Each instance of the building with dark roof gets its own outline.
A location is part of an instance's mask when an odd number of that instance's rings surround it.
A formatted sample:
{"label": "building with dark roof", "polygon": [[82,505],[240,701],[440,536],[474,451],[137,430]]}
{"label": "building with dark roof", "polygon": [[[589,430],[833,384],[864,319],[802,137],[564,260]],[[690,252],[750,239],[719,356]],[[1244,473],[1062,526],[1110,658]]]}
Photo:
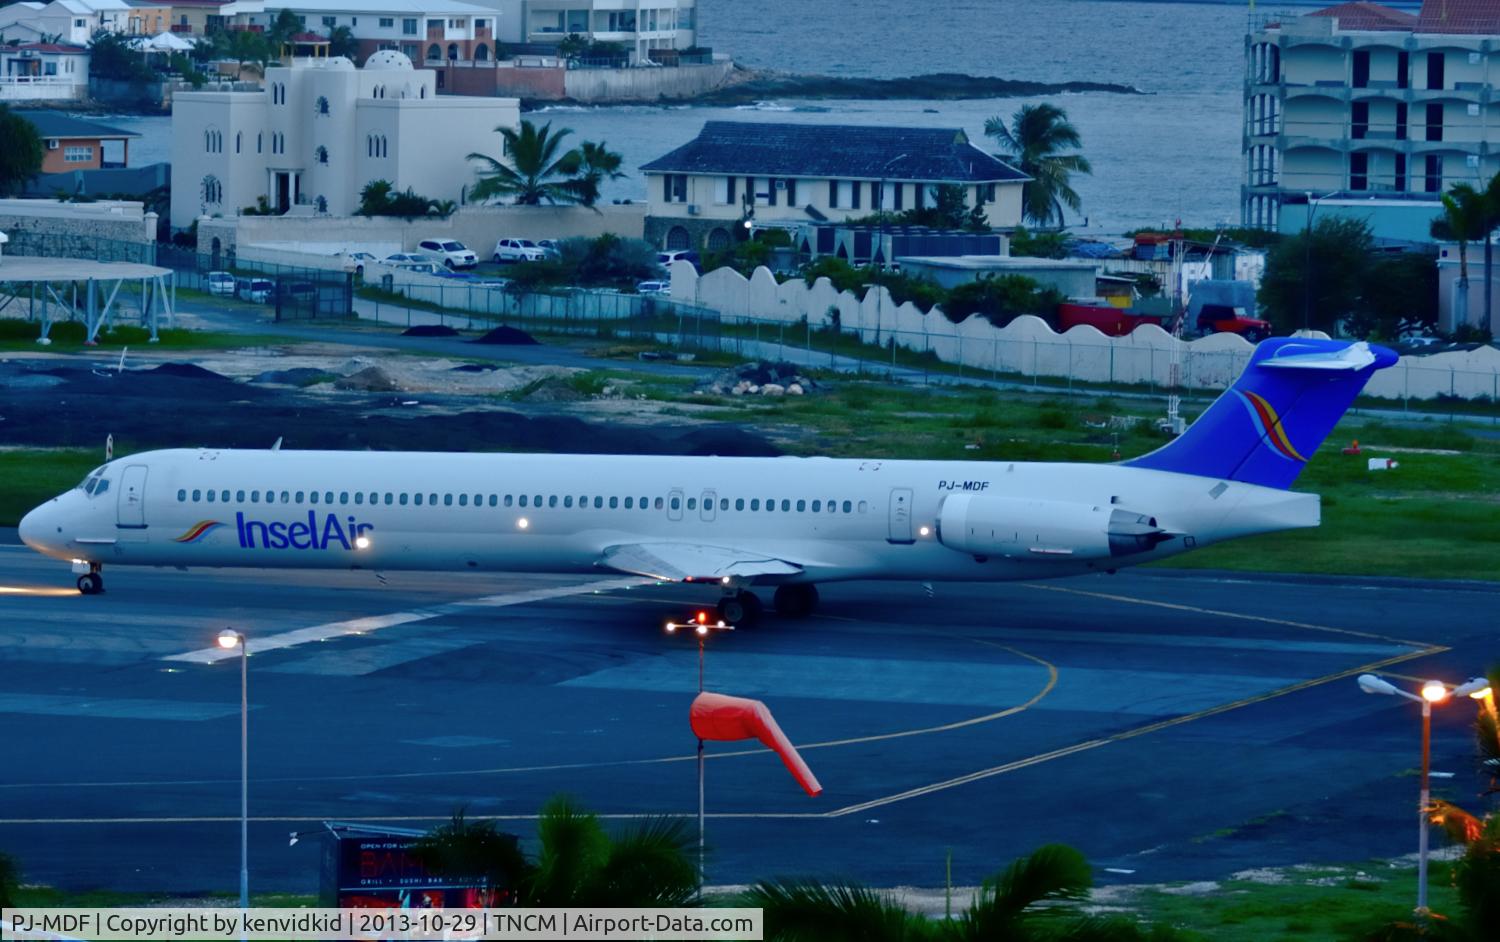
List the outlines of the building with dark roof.
{"label": "building with dark roof", "polygon": [[1500,101],[1493,93],[1494,76],[1500,75],[1500,0],[1425,0],[1417,15],[1373,2],[1344,2],[1297,16],[1280,12],[1253,18],[1246,44],[1244,149],[1246,174],[1242,188],[1242,221],[1246,225],[1297,233],[1312,219],[1353,215],[1369,223],[1378,239],[1427,241],[1430,221],[1441,213],[1440,195],[1458,181],[1481,185],[1500,171]]}
{"label": "building with dark roof", "polygon": [[61,112],[38,110],[18,110],[14,112],[34,125],[44,146],[43,174],[63,173],[68,171],[127,167],[129,141],[140,135],[95,122],[74,117]]}
{"label": "building with dark roof", "polygon": [[930,205],[939,186],[956,185],[964,189],[967,205],[981,207],[992,227],[1011,228],[1021,221],[1021,188],[1028,178],[1010,165],[975,146],[961,129],[718,121],[709,121],[694,140],[642,166],[648,188],[647,238],[669,249],[700,247],[714,252],[733,244],[732,230],[746,223],[791,227],[811,221],[844,221],[882,211],[898,212]]}

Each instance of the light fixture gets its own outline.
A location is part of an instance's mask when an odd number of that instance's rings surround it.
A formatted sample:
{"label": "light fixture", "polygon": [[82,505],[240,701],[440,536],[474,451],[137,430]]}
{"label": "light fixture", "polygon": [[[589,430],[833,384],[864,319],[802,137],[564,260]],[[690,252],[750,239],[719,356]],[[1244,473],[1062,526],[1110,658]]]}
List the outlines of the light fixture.
{"label": "light fixture", "polygon": [[1424,699],[1432,703],[1439,703],[1447,699],[1449,695],[1448,688],[1441,681],[1427,681],[1421,689],[1421,694]]}
{"label": "light fixture", "polygon": [[707,625],[701,623],[696,626],[696,633],[700,636],[707,636],[709,629]]}
{"label": "light fixture", "polygon": [[226,629],[219,634],[217,638],[217,642],[220,647],[227,650],[233,649],[239,646],[244,640],[241,634],[231,629]]}
{"label": "light fixture", "polygon": [[1402,693],[1394,685],[1373,674],[1363,674],[1358,677],[1358,685],[1362,691],[1369,694],[1396,695]]}
{"label": "light fixture", "polygon": [[1466,696],[1480,701],[1490,696],[1492,692],[1488,680],[1484,678],[1472,678],[1472,679],[1454,688],[1451,694],[1456,698]]}

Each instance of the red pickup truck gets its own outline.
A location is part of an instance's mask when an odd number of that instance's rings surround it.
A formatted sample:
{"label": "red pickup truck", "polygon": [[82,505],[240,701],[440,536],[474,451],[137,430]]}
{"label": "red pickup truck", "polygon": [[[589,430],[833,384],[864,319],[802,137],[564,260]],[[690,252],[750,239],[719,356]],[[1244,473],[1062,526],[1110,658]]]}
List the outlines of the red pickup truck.
{"label": "red pickup truck", "polygon": [[1258,343],[1271,335],[1272,325],[1267,321],[1242,315],[1239,309],[1223,305],[1204,304],[1198,316],[1197,328],[1203,334],[1226,332],[1238,334],[1251,343]]}
{"label": "red pickup truck", "polygon": [[1067,302],[1057,305],[1058,330],[1063,333],[1074,326],[1085,324],[1092,326],[1108,336],[1124,336],[1130,334],[1136,327],[1148,323],[1163,327],[1165,315],[1139,314],[1110,305],[1096,305]]}

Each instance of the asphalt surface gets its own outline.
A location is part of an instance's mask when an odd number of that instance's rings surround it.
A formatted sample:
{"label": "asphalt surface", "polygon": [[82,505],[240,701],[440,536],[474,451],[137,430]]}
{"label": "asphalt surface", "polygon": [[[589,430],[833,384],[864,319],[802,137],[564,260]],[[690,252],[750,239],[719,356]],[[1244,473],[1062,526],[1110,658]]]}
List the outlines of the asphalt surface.
{"label": "asphalt surface", "polygon": [[[1413,851],[1420,720],[1409,702],[1360,694],[1352,677],[1366,670],[1461,681],[1494,660],[1497,590],[1488,586],[1261,580],[1188,573],[1128,573],[1045,584],[969,585],[856,584],[825,586],[821,615],[711,637],[706,665],[709,689],[764,699],[825,786],[822,797],[807,798],[769,752],[713,742],[707,767],[708,882],[727,885],[790,872],[851,877],[879,885],[941,886],[950,848],[955,882],[970,885],[1043,842],[1066,841],[1086,851],[1105,883],[1214,878],[1249,867],[1398,856]],[[231,893],[238,880],[238,663],[170,658],[207,649],[226,625],[250,635],[251,888],[315,892],[319,839],[288,840],[328,819],[430,827],[462,805],[530,839],[533,814],[548,796],[567,791],[605,815],[694,814],[697,794],[687,709],[696,688],[695,641],[662,633],[663,619],[688,615],[710,590],[669,585],[595,592],[579,577],[107,569],[104,596],[77,596],[66,566],[0,545],[0,847],[20,858],[28,879],[75,888]],[[1435,711],[1434,758],[1438,795],[1471,804],[1480,790],[1468,730],[1476,708],[1467,700]]]}

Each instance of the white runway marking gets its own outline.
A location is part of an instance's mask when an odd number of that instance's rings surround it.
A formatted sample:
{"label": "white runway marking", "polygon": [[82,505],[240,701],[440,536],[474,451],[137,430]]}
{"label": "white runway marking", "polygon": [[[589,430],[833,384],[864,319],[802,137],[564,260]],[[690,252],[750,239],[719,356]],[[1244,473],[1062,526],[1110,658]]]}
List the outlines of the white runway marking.
{"label": "white runway marking", "polygon": [[[382,629],[471,611],[476,608],[503,607],[652,584],[656,581],[639,577],[626,577],[496,595],[381,615],[356,618],[260,637],[251,636],[246,647],[251,655],[352,635],[365,635]],[[237,650],[220,648],[216,646],[168,656],[162,660],[212,664],[239,656]]]}

